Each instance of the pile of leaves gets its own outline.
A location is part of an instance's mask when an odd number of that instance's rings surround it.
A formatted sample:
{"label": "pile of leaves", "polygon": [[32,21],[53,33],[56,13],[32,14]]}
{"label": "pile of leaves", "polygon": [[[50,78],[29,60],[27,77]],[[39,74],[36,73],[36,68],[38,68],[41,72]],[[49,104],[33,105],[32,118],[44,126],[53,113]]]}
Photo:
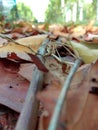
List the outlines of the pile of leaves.
{"label": "pile of leaves", "polygon": [[[1,74],[0,79],[0,127],[1,130],[14,130],[17,121],[20,113],[22,109],[29,86],[32,79],[32,75],[34,71],[35,65],[41,71],[45,72],[43,87],[43,90],[37,93],[36,97],[41,103],[39,111],[40,117],[38,124],[38,130],[46,130],[52,117],[57,100],[60,93],[65,80],[68,75],[70,70],[75,62],[76,59],[81,58],[83,62],[80,66],[72,81],[70,88],[68,92],[67,98],[62,109],[59,126],[59,130],[67,128],[69,130],[88,130],[86,129],[93,130],[91,129],[97,130],[98,128],[97,122],[98,118],[98,113],[97,111],[98,107],[97,103],[98,85],[98,60],[97,62],[98,56],[98,27],[94,26],[94,21],[92,21],[87,25],[77,25],[79,26],[73,25],[69,26],[57,25],[56,24],[52,25],[48,25],[48,31],[46,31],[47,25],[43,25],[35,26],[30,23],[23,21],[17,21],[11,25],[10,23],[4,24],[4,21],[1,21],[0,26],[0,70]],[[42,43],[46,42],[46,39],[49,39],[45,48],[45,54],[41,56],[44,60],[44,64],[38,57],[39,53],[39,48],[45,45]],[[45,68],[49,71],[46,73],[44,68]]]}

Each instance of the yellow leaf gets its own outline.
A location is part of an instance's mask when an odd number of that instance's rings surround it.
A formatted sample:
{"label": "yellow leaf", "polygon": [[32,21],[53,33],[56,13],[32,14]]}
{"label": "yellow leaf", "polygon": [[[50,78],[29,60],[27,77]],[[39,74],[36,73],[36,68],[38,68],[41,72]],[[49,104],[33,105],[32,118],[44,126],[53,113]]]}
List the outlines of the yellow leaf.
{"label": "yellow leaf", "polygon": [[98,44],[95,44],[83,43],[84,42],[80,43],[74,41],[70,41],[70,43],[74,50],[78,53],[79,57],[81,57],[85,63],[90,63],[96,60],[97,58],[98,60]]}

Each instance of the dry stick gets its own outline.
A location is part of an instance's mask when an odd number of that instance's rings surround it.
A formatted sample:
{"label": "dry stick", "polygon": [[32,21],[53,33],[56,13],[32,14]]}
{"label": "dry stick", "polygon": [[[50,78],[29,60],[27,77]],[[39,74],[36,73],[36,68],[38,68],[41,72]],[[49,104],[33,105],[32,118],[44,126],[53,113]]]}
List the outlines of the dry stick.
{"label": "dry stick", "polygon": [[50,124],[48,128],[48,130],[56,130],[58,126],[59,120],[60,115],[64,104],[64,102],[66,99],[67,93],[71,83],[73,77],[78,68],[82,62],[82,60],[81,59],[77,59],[74,64],[71,70],[70,71],[70,72],[66,80],[62,89],[59,97],[54,111],[52,118],[50,122]]}
{"label": "dry stick", "polygon": [[52,54],[50,55],[54,57],[52,58],[54,58],[59,62],[65,64],[73,65],[74,63],[66,60],[62,60],[64,59],[58,57],[54,54]]}
{"label": "dry stick", "polygon": [[76,57],[64,44],[63,46],[64,48],[76,59],[77,59],[77,55]]}
{"label": "dry stick", "polygon": [[36,99],[36,97],[35,97],[37,92],[42,85],[43,77],[43,73],[39,71],[38,70],[35,66],[35,71],[34,69],[32,80],[28,91],[27,94],[25,102],[23,106],[23,109],[22,110],[16,126],[16,129],[14,130],[35,130],[36,128],[37,121],[38,111],[38,105],[39,107],[38,102]]}
{"label": "dry stick", "polygon": [[[39,103],[37,99],[36,98],[36,94],[39,90],[40,89],[42,88],[43,77],[44,73],[38,70],[36,66],[35,65],[35,70],[34,70],[31,83],[28,91],[27,94],[24,105],[23,104],[23,108],[20,114],[20,116],[17,122],[17,124],[15,130],[36,130],[37,121],[38,117],[38,111]],[[38,56],[42,62],[43,59],[41,55],[44,55],[45,51],[45,45],[41,47],[40,47],[39,51],[40,55]],[[47,38],[43,43],[43,44],[47,44],[48,40]]]}

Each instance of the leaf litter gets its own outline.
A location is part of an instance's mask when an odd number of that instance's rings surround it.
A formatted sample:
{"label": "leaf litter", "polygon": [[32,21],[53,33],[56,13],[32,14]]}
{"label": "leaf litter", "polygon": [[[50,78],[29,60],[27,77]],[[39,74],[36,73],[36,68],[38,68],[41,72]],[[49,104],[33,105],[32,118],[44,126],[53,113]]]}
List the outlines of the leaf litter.
{"label": "leaf litter", "polygon": [[[98,47],[97,41],[98,27],[94,26],[94,21],[92,21],[87,25],[72,25],[68,27],[61,25],[48,25],[48,31],[47,33],[44,26],[34,27],[29,23],[23,21],[19,21],[14,24],[13,28],[9,23],[4,26],[6,27],[1,28],[0,33],[1,31],[0,38],[0,69],[2,75],[0,79],[0,105],[1,103],[0,110],[0,115],[2,120],[0,120],[0,126],[4,130],[14,130],[15,126],[24,103],[26,94],[31,80],[35,65],[42,71],[44,66],[49,71],[44,75],[44,79],[43,90],[37,93],[36,97],[40,102],[41,104],[39,109],[40,117],[38,124],[38,130],[46,130],[48,127],[57,101],[64,82],[68,74],[74,63],[77,58],[81,57],[83,61],[82,65],[79,68],[72,81],[70,89],[68,92],[67,98],[62,109],[60,120],[59,129],[62,129],[61,125],[66,125],[68,130],[88,130],[86,129],[93,130],[91,129],[98,130],[97,121],[97,96],[96,92],[97,83],[92,81],[97,81],[97,73],[98,69],[97,65],[98,53],[97,51]],[[42,44],[47,37],[49,41],[46,47],[46,53],[42,56],[45,64],[38,62],[39,48]],[[13,124],[11,121],[12,119],[15,120]],[[93,89],[96,89],[96,91],[92,93]],[[2,115],[2,106],[4,110]],[[1,121],[5,119],[5,123]],[[42,64],[43,67],[40,67]]]}

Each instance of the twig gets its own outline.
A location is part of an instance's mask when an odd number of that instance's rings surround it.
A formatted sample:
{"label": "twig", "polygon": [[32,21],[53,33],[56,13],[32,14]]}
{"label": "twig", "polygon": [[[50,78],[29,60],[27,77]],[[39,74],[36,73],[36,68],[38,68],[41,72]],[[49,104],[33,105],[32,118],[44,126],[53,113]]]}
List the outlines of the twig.
{"label": "twig", "polygon": [[[37,121],[38,117],[38,109],[39,103],[37,99],[36,98],[36,94],[39,90],[40,89],[42,88],[43,79],[44,73],[38,70],[36,66],[32,76],[32,80],[28,91],[27,94],[24,105],[17,123],[15,130],[36,130]],[[43,63],[43,58],[42,56],[44,55],[46,46],[41,46],[39,49],[39,54],[40,54],[42,55],[38,55],[38,57]],[[42,45],[46,43],[47,46],[48,40],[49,39],[46,39],[42,44]]]}
{"label": "twig", "polygon": [[35,69],[33,73],[32,80],[28,91],[27,94],[25,102],[23,106],[23,109],[22,110],[16,126],[15,130],[36,130],[37,119],[38,115],[38,109],[39,105],[37,100],[35,96],[36,96],[36,94],[39,89],[40,87],[41,89],[43,78],[43,73],[36,68]]}
{"label": "twig", "polygon": [[[79,53],[77,49],[76,51],[71,43],[70,39],[68,43],[67,41],[67,45],[68,45],[73,49],[74,53],[75,53],[77,58],[81,58],[79,57]],[[78,54],[76,54],[76,53],[77,53]]]}
{"label": "twig", "polygon": [[[57,49],[58,48],[55,49],[59,57],[58,60],[59,58],[62,64],[62,59]],[[55,57],[56,56],[57,57],[54,53],[53,56]]]}
{"label": "twig", "polygon": [[70,71],[70,72],[66,80],[62,89],[58,100],[53,114],[52,118],[50,122],[50,124],[48,128],[48,130],[56,130],[58,126],[59,119],[62,108],[63,108],[64,102],[66,99],[67,93],[71,83],[73,77],[75,73],[80,65],[82,61],[81,59],[77,59],[72,68]]}
{"label": "twig", "polygon": [[76,60],[77,58],[68,48],[64,45],[63,47],[72,55]]}
{"label": "twig", "polygon": [[59,62],[65,64],[73,65],[75,63],[68,61],[62,60],[62,59],[57,57],[55,54],[50,54]]}

